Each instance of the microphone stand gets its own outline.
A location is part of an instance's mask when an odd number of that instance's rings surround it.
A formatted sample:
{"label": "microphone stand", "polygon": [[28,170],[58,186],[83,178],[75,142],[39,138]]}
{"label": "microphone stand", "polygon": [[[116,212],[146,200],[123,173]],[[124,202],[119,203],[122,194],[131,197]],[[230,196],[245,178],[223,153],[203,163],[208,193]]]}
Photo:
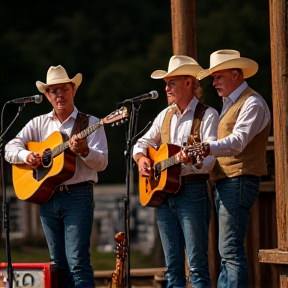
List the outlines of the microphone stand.
{"label": "microphone stand", "polygon": [[6,102],[2,109],[1,116],[0,146],[1,162],[1,171],[3,199],[3,227],[5,231],[6,246],[7,268],[7,281],[9,285],[9,288],[13,288],[13,275],[14,275],[11,257],[10,237],[9,234],[10,229],[9,222],[9,202],[7,202],[6,191],[5,179],[4,172],[4,159],[3,150],[4,142],[4,138],[6,134],[10,128],[22,111],[25,105],[25,103],[23,103],[18,107],[18,111],[16,115],[13,120],[3,133],[2,134],[3,128],[3,113],[5,106],[8,103]]}
{"label": "microphone stand", "polygon": [[[131,104],[130,120],[129,123],[127,136],[126,141],[127,146],[124,154],[126,163],[126,195],[124,198],[124,203],[125,233],[127,254],[126,271],[125,280],[126,278],[126,287],[129,288],[131,287],[130,276],[130,196],[129,198],[130,192],[130,187],[131,181],[133,184],[133,172],[132,168],[133,160],[132,153],[132,148],[138,138],[146,132],[150,127],[152,120],[147,124],[142,131],[135,136],[137,128],[138,114],[139,110],[141,106],[141,100],[137,101],[132,101]],[[125,105],[125,100],[124,103]]]}
{"label": "microphone stand", "polygon": [[131,287],[130,278],[130,196],[129,198],[130,192],[131,175],[132,159],[131,155],[132,143],[132,138],[135,132],[139,108],[140,110],[141,102],[139,101],[134,103],[132,100],[131,105],[131,109],[129,122],[126,143],[126,148],[124,156],[126,163],[126,195],[124,198],[124,209],[125,227],[126,247],[127,251],[126,274],[126,287],[129,288]]}

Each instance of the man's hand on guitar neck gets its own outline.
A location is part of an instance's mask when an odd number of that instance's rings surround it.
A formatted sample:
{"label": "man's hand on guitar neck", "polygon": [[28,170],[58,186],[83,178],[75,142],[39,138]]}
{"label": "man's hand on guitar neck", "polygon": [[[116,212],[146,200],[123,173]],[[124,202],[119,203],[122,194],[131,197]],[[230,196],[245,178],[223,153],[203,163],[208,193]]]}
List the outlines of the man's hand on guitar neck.
{"label": "man's hand on guitar neck", "polygon": [[205,142],[196,142],[195,140],[195,142],[186,146],[182,147],[181,151],[179,153],[179,161],[184,163],[186,164],[189,162],[196,166],[199,166],[207,156],[211,155],[210,147],[209,143]]}
{"label": "man's hand on guitar neck", "polygon": [[89,153],[89,148],[87,142],[87,138],[82,139],[77,137],[76,135],[73,135],[71,139],[69,141],[69,147],[71,151],[77,155],[79,155],[83,157],[86,157]]}
{"label": "man's hand on guitar neck", "polygon": [[194,155],[193,156],[197,161],[195,162],[202,161],[208,156],[211,155],[210,144],[206,142],[194,142],[193,145],[188,148],[189,153]]}
{"label": "man's hand on guitar neck", "polygon": [[134,158],[138,166],[138,170],[141,175],[144,176],[148,177],[150,175],[151,167],[151,160],[144,155],[140,153],[138,154],[136,154]]}

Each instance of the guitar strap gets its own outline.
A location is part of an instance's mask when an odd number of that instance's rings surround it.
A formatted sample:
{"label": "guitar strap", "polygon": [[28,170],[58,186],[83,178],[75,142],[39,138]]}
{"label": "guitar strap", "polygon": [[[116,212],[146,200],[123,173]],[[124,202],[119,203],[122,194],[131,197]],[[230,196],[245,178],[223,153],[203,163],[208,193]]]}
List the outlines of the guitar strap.
{"label": "guitar strap", "polygon": [[88,127],[89,123],[89,115],[78,111],[78,113],[73,127],[71,133],[70,138],[65,132],[61,132],[64,138],[64,141],[68,141],[73,135],[79,133]]}
{"label": "guitar strap", "polygon": [[200,128],[202,120],[206,110],[210,107],[206,105],[199,101],[197,105],[195,110],[194,117],[191,129],[191,133],[190,133],[194,138],[196,142],[201,142],[200,135]]}
{"label": "guitar strap", "polygon": [[[200,126],[204,115],[209,106],[206,105],[199,101],[197,104],[194,114],[194,117],[192,125],[190,134],[194,137],[195,141],[200,142],[201,142],[200,137]],[[162,126],[161,131],[161,143],[171,143],[170,134],[171,119],[175,112],[177,107],[176,104],[172,104],[170,109],[167,110]]]}
{"label": "guitar strap", "polygon": [[87,114],[83,113],[79,111],[78,112],[73,128],[71,133],[71,137],[76,134],[79,133],[88,127],[89,123],[89,117],[91,117]]}

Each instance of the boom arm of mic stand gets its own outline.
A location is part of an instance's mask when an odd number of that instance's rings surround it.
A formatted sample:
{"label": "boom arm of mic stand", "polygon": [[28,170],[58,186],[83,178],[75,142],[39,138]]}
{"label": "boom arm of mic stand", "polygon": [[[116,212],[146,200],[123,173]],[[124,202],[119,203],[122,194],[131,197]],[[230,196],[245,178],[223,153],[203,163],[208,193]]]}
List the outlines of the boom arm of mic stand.
{"label": "boom arm of mic stand", "polygon": [[9,230],[10,229],[9,224],[9,204],[6,200],[6,189],[4,173],[4,159],[3,152],[4,138],[6,134],[10,128],[22,111],[25,104],[19,106],[18,111],[16,115],[10,124],[2,134],[3,128],[3,113],[6,103],[5,104],[2,109],[1,116],[1,127],[0,144],[1,166],[2,187],[3,197],[3,227],[5,231],[6,239],[6,246],[7,268],[7,281],[8,279],[9,288],[13,288],[13,275],[14,275],[11,257],[10,243]]}
{"label": "boom arm of mic stand", "polygon": [[131,145],[133,146],[140,137],[141,137],[148,131],[152,124],[154,120],[155,119],[151,120],[150,120],[146,126],[141,130],[143,131],[141,131],[131,139]]}

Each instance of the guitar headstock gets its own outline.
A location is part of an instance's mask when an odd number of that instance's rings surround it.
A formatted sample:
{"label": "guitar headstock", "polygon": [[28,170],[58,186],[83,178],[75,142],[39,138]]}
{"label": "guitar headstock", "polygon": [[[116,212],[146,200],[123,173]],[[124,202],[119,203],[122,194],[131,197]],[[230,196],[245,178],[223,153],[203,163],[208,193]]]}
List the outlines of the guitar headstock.
{"label": "guitar headstock", "polygon": [[127,255],[126,246],[125,236],[124,232],[119,232],[119,233],[115,235],[116,247],[115,251],[116,253],[116,257],[120,259],[126,259],[126,253]]}
{"label": "guitar headstock", "polygon": [[128,120],[129,115],[127,107],[123,106],[122,107],[114,111],[105,117],[106,118],[101,119],[102,123],[107,124],[111,123],[111,124],[115,125],[114,124],[118,125],[122,123],[124,123],[124,121]]}

